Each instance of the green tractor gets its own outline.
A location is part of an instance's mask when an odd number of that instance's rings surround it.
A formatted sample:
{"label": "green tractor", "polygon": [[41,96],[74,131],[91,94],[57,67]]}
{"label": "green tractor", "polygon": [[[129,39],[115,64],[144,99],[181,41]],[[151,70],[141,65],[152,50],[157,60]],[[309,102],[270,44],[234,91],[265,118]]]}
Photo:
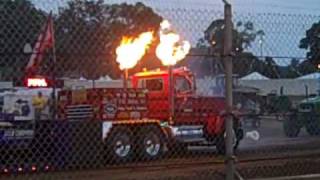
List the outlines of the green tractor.
{"label": "green tractor", "polygon": [[276,95],[278,94],[275,92],[270,93],[267,98],[267,104],[265,108],[268,113],[271,114],[275,115],[276,119],[279,120],[283,120],[286,114],[291,111],[292,107],[292,103],[289,97],[285,95],[284,94],[283,92],[284,90],[282,86],[280,89],[280,95]]}
{"label": "green tractor", "polygon": [[298,136],[301,129],[301,128],[305,127],[307,132],[312,136],[320,134],[320,117],[319,119],[320,111],[320,96],[317,96],[312,98],[308,98],[300,102],[297,108],[291,111],[283,123],[284,132],[287,137],[296,137]]}

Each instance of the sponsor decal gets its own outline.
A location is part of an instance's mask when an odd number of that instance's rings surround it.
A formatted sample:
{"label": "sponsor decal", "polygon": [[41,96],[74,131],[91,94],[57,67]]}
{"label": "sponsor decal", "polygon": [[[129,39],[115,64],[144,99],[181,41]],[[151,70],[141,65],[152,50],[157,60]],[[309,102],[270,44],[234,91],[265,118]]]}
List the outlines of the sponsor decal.
{"label": "sponsor decal", "polygon": [[104,105],[104,112],[107,114],[115,114],[117,110],[117,106],[116,105],[111,103],[108,103]]}

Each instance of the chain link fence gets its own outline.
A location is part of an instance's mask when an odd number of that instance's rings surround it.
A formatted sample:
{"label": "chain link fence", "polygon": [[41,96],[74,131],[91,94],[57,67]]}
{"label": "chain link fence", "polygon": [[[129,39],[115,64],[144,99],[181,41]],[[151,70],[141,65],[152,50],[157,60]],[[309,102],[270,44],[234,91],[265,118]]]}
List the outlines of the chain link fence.
{"label": "chain link fence", "polygon": [[[92,171],[116,179],[193,179],[224,178],[225,144],[225,66],[223,62],[224,28],[223,11],[209,9],[175,8],[150,8],[141,3],[131,4],[109,4],[103,1],[54,1],[2,0],[0,4],[0,20],[2,25],[0,39],[0,176],[8,178],[62,178],[93,179]],[[234,106],[232,115],[234,119],[233,145],[236,157],[235,163],[239,175],[248,178],[284,176],[319,172],[318,164],[320,124],[318,111],[320,80],[318,70],[319,56],[320,16],[295,14],[256,14],[233,12],[233,88]],[[161,33],[165,35],[180,34],[180,39],[190,41],[191,48],[185,58],[172,66],[164,66],[160,57],[168,52],[184,52],[184,42],[174,43],[171,50],[170,44],[165,44],[166,51],[157,52],[163,40]],[[127,63],[143,49],[141,57],[135,66],[127,69],[128,78],[117,62],[119,45],[136,43],[122,53]],[[152,42],[145,44],[136,39],[142,32],[152,32]],[[160,25],[167,18],[173,26],[164,30]],[[168,170],[168,174],[157,174],[155,169]],[[88,173],[71,173],[79,169]],[[125,176],[122,170],[128,170]]]}

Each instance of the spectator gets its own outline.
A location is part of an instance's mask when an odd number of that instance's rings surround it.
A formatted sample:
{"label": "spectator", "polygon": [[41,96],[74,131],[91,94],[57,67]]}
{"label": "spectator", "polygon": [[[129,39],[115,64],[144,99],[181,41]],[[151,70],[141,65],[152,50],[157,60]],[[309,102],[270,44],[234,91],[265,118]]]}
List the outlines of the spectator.
{"label": "spectator", "polygon": [[47,104],[47,99],[43,96],[41,92],[38,92],[37,96],[33,97],[32,102],[33,108],[34,106],[35,114],[35,118],[36,122],[37,120],[41,120],[41,116],[42,112],[45,108]]}

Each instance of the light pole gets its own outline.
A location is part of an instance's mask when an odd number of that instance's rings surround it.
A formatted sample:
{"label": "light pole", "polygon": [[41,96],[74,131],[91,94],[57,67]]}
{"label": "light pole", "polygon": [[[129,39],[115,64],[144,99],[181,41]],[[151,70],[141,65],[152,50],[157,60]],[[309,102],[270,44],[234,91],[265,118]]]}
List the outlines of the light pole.
{"label": "light pole", "polygon": [[264,35],[260,35],[259,43],[260,47],[260,56],[262,59],[263,55],[263,47],[264,39]]}

